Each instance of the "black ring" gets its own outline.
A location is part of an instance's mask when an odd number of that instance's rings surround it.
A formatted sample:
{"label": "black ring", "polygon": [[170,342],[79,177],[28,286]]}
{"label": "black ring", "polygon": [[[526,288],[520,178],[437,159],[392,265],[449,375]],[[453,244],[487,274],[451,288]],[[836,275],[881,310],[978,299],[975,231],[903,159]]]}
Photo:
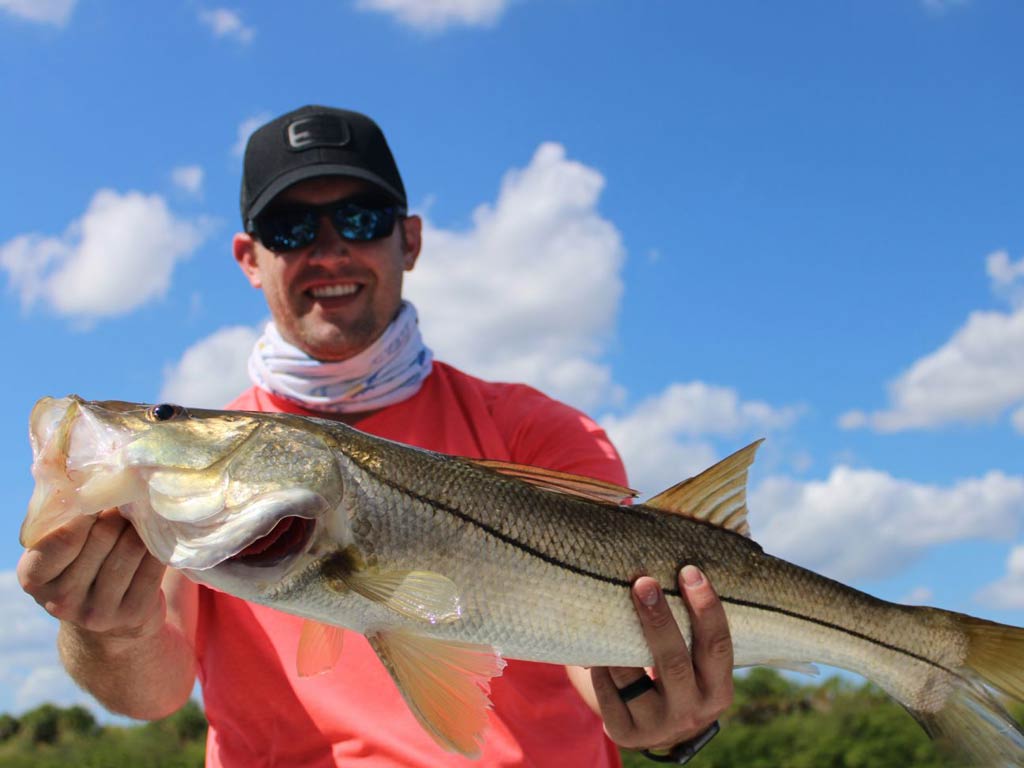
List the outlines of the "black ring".
{"label": "black ring", "polygon": [[617,690],[620,698],[623,702],[628,702],[648,691],[655,688],[655,684],[651,677],[645,674],[640,678],[629,684]]}

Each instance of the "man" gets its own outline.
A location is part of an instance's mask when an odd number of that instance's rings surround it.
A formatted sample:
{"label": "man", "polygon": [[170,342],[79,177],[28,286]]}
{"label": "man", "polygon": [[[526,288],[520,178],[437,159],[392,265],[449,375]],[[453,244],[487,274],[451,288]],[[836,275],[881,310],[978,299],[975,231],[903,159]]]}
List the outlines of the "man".
{"label": "man", "polygon": [[[131,525],[111,509],[98,517],[76,519],[24,554],[17,568],[21,585],[61,623],[58,642],[62,660],[73,677],[110,710],[146,720],[171,714],[188,699],[198,674],[210,727],[207,748],[208,766],[439,766],[617,766],[616,743],[631,748],[664,750],[677,763],[715,732],[710,729],[732,698],[732,651],[724,611],[706,580],[692,565],[681,572],[680,585],[694,623],[692,658],[656,581],[640,577],[632,589],[637,612],[655,662],[655,680],[642,669],[575,669],[513,661],[492,684],[493,713],[479,762],[442,751],[415,720],[364,638],[348,634],[336,669],[315,678],[297,678],[294,662],[302,620],[198,586],[149,556]],[[586,416],[525,386],[484,382],[434,360],[419,334],[415,309],[402,299],[403,275],[414,267],[421,248],[421,219],[408,213],[404,186],[384,136],[372,120],[355,112],[307,106],[268,123],[253,134],[246,150],[241,200],[244,231],[233,238],[233,255],[251,284],[263,292],[273,318],[248,363],[254,385],[228,407],[333,417],[378,435],[438,451],[536,465],[625,484],[623,465],[602,430]]]}

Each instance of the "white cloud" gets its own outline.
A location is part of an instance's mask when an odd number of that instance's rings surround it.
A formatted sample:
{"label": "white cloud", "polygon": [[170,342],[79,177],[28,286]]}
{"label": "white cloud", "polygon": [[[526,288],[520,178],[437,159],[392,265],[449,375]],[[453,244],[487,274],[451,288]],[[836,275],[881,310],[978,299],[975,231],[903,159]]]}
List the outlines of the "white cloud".
{"label": "white cloud", "polygon": [[976,599],[982,604],[995,608],[1015,610],[1024,609],[1024,545],[1018,545],[1012,549],[1007,559],[1006,574],[1003,578],[985,587],[976,594]]}
{"label": "white cloud", "polygon": [[1011,423],[1016,431],[1020,434],[1024,436],[1024,406],[1023,406],[1012,413],[1011,418]]}
{"label": "white cloud", "polygon": [[439,32],[449,27],[455,26],[484,27],[493,26],[510,4],[511,0],[357,0],[356,6],[358,9],[389,14],[402,24],[427,32]]}
{"label": "white cloud", "polygon": [[52,24],[58,26],[64,26],[69,19],[77,0],[0,0],[0,10],[5,11],[17,17],[36,22]]}
{"label": "white cloud", "polygon": [[[0,606],[3,606],[4,620],[0,624],[0,712],[19,712],[77,691],[76,687],[60,666],[56,648],[58,622],[47,614],[20,588],[14,571],[0,571]],[[53,688],[41,688],[39,684],[46,677]]]}
{"label": "white cloud", "polygon": [[659,394],[640,403],[624,416],[609,415],[602,418],[601,423],[620,452],[628,471],[631,485],[645,496],[650,496],[707,468],[725,456],[707,437],[744,437],[750,441],[768,432],[789,427],[803,410],[796,406],[776,408],[760,401],[742,401],[735,390],[698,382],[672,384]]}
{"label": "white cloud", "polygon": [[56,643],[59,623],[42,609],[20,588],[14,571],[0,571],[0,604],[4,612],[4,620],[0,624],[0,712],[18,714],[48,702],[65,707],[77,704],[87,706],[101,721],[124,725],[133,721],[107,712],[88,694],[79,688],[64,670],[59,660]]}
{"label": "white cloud", "polygon": [[844,414],[838,423],[844,427],[869,426],[878,432],[892,432],[916,428],[934,427],[953,422],[974,422],[994,419],[1011,407],[1024,401],[1024,307],[1011,315],[993,311],[972,313],[963,327],[942,347],[916,362],[889,386],[890,409],[867,414],[855,411]]}
{"label": "white cloud", "polygon": [[986,270],[992,282],[992,289],[998,295],[1004,296],[1015,309],[1024,308],[1024,257],[1016,262],[1011,262],[1008,253],[1004,251],[999,251],[988,255],[986,262]]}
{"label": "white cloud", "polygon": [[202,23],[209,27],[216,37],[230,37],[244,44],[250,43],[253,39],[255,34],[254,28],[245,25],[238,12],[223,8],[204,10],[199,10],[199,18]]}
{"label": "white cloud", "polygon": [[205,237],[205,224],[176,219],[161,196],[130,192],[123,194],[104,189],[96,193],[82,217],[71,224],[61,238],[31,234],[19,236],[0,246],[0,266],[8,272],[11,284],[19,293],[25,306],[43,302],[58,314],[86,320],[123,314],[167,293],[175,263],[191,255]]}
{"label": "white cloud", "polygon": [[945,487],[904,481],[881,471],[838,466],[823,480],[803,483],[782,477],[769,478],[750,493],[750,521],[756,539],[771,553],[842,580],[884,577],[930,546],[966,539],[1009,539],[1015,536],[1024,517],[1024,476],[1011,476],[995,471]]}
{"label": "white cloud", "polygon": [[201,166],[195,165],[175,167],[171,173],[172,182],[179,188],[192,195],[198,195],[201,193],[204,176],[204,172]]}
{"label": "white cloud", "polygon": [[506,173],[496,203],[479,206],[473,213],[473,226],[466,232],[447,231],[425,221],[424,252],[406,283],[406,295],[417,305],[427,341],[441,358],[489,379],[525,381],[584,408],[614,399],[621,394],[612,382],[609,368],[597,361],[613,329],[623,288],[620,274],[625,255],[618,230],[595,210],[605,180],[597,171],[566,158],[564,147],[549,142],[540,146],[526,168]]}
{"label": "white cloud", "polygon": [[260,127],[272,119],[272,114],[263,112],[243,120],[238,127],[236,141],[231,150],[232,154],[238,157],[243,157],[245,150],[250,135]]}
{"label": "white cloud", "polygon": [[163,402],[173,402],[193,407],[222,408],[250,385],[246,364],[253,346],[259,335],[259,330],[244,326],[233,326],[223,328],[192,345],[177,363],[165,371],[164,382],[159,398]]}
{"label": "white cloud", "polygon": [[987,257],[987,270],[993,282],[993,290],[1008,297],[1017,309],[1009,313],[994,311],[978,311],[970,314],[965,324],[940,348],[918,360],[889,385],[890,409],[869,413],[850,411],[840,416],[839,425],[846,429],[869,427],[880,432],[892,432],[910,429],[935,427],[954,422],[975,422],[996,419],[1008,410],[1024,402],[1024,260],[1012,264],[1005,252],[997,252]]}

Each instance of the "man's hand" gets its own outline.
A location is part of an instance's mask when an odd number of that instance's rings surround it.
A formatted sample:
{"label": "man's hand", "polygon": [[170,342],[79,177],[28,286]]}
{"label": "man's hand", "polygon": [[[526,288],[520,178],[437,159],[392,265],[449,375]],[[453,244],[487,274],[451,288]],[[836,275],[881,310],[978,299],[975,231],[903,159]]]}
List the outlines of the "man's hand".
{"label": "man's hand", "polygon": [[19,583],[48,613],[85,633],[111,639],[137,637],[158,632],[165,622],[166,606],[161,586],[165,566],[149,554],[133,526],[114,510],[107,510],[99,515],[79,517],[45,537],[22,555],[17,567]]}
{"label": "man's hand", "polygon": [[198,610],[198,587],[150,555],[132,525],[115,510],[107,510],[96,516],[82,516],[51,533],[22,555],[16,570],[21,587],[52,615],[62,621],[57,641],[61,659],[71,676],[109,710],[138,719],[157,719],[171,714],[187,701],[194,685],[197,664],[194,647]]}
{"label": "man's hand", "polygon": [[651,577],[640,577],[633,586],[632,595],[654,662],[654,686],[624,703],[619,691],[646,676],[648,672],[641,668],[592,668],[591,677],[607,733],[620,746],[635,749],[665,749],[702,734],[731,705],[733,694],[732,672],[733,652],[725,611],[708,581],[697,567],[686,565],[679,574],[680,588],[689,610],[693,634],[693,649],[689,651],[658,583]]}

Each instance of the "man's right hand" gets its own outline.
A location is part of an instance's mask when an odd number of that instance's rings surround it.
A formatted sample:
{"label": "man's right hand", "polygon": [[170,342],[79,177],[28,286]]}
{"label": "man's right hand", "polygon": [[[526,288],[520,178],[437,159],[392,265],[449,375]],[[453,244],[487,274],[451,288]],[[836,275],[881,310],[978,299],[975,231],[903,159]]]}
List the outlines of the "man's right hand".
{"label": "man's right hand", "polygon": [[19,583],[47,612],[97,641],[118,645],[118,638],[133,639],[158,633],[166,621],[166,604],[160,583],[167,568],[149,553],[132,525],[115,510],[107,510],[96,516],[81,516],[46,536],[22,555],[17,567]]}
{"label": "man's right hand", "polygon": [[148,552],[133,526],[115,510],[106,510],[98,515],[78,518],[49,534],[22,555],[17,568],[19,583],[46,611],[61,621],[58,644],[61,660],[72,677],[110,711],[141,719],[157,719],[169,715],[187,702],[196,680],[197,664],[195,645],[199,598],[197,586],[175,570],[167,568]]}

